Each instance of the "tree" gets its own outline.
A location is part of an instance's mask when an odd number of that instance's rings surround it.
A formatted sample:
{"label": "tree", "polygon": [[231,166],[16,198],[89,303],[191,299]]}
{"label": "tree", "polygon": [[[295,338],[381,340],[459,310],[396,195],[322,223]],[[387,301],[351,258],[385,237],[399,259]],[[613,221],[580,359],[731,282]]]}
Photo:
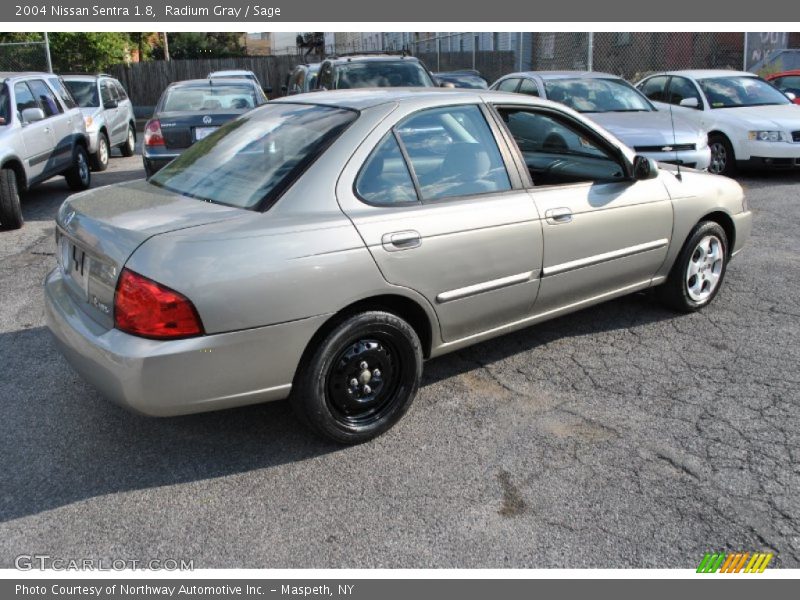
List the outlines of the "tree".
{"label": "tree", "polygon": [[[90,72],[103,70],[114,64],[123,62],[129,57],[129,51],[132,46],[130,34],[117,32],[54,32],[49,35],[53,71],[58,72],[81,71]],[[0,37],[0,42],[42,41],[43,37],[41,33],[2,33]]]}
{"label": "tree", "polygon": [[[242,33],[226,32],[212,33],[190,32],[168,32],[169,53],[171,59],[216,58],[224,58],[242,56],[246,54],[245,47],[241,45]],[[152,58],[157,59],[164,59],[163,47],[159,46],[153,49]]]}

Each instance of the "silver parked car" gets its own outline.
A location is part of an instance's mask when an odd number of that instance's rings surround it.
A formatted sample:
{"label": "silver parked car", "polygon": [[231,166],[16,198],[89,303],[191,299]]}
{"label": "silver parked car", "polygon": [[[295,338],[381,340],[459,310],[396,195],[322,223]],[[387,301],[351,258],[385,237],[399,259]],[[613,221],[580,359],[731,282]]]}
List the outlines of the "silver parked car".
{"label": "silver parked car", "polygon": [[[319,433],[344,443],[360,442],[386,431],[408,409],[419,385],[423,360],[619,296],[654,286],[667,304],[685,312],[706,307],[720,290],[728,261],[740,251],[750,235],[751,219],[741,187],[733,180],[691,170],[679,177],[633,152],[589,120],[562,105],[515,94],[462,90],[389,88],[315,93],[273,101],[244,115],[193,146],[149,179],[103,188],[66,201],[57,215],[59,265],[45,279],[46,319],[62,351],[74,368],[111,399],[148,415],[176,415],[289,397],[298,414]],[[555,135],[567,145],[550,144]]]}
{"label": "silver parked car", "polygon": [[661,162],[673,163],[705,171],[712,160],[708,140],[708,131],[678,114],[673,115],[669,110],[659,110],[640,92],[623,79],[614,75],[598,72],[568,71],[516,72],[505,76],[494,83],[490,88],[499,91],[509,91],[542,97],[562,103],[587,116],[605,128],[638,153]]}
{"label": "silver parked car", "polygon": [[80,110],[60,79],[51,73],[0,72],[0,226],[10,229],[22,227],[23,222],[20,195],[36,184],[58,175],[64,175],[71,190],[82,190],[90,187],[91,179],[88,162],[86,133]]}
{"label": "silver parked car", "polygon": [[63,80],[81,109],[89,138],[89,149],[91,165],[94,170],[101,171],[107,169],[111,148],[118,147],[123,156],[129,157],[134,155],[136,135],[135,117],[132,103],[120,82],[111,76],[103,74],[91,75],[64,75]]}

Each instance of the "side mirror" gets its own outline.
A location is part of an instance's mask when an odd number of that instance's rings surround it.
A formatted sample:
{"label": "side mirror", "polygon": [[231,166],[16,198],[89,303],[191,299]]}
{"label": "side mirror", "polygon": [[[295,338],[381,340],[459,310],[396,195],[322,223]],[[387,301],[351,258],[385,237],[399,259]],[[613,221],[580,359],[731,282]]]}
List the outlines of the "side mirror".
{"label": "side mirror", "polygon": [[794,101],[798,98],[797,97],[793,92],[788,92],[788,90],[785,94],[789,100]]}
{"label": "side mirror", "polygon": [[699,108],[699,103],[697,97],[692,97],[688,98],[684,98],[679,102],[679,106],[691,108]]}
{"label": "side mirror", "polygon": [[43,120],[45,118],[45,114],[41,108],[27,108],[22,111],[21,116],[21,120],[23,125],[32,123]]}
{"label": "side mirror", "polygon": [[118,107],[118,102],[115,100],[111,100],[104,102],[103,107],[106,109],[113,109]]}
{"label": "side mirror", "polygon": [[633,172],[635,180],[647,180],[656,178],[658,174],[658,167],[656,161],[651,158],[639,155],[634,157],[633,166]]}

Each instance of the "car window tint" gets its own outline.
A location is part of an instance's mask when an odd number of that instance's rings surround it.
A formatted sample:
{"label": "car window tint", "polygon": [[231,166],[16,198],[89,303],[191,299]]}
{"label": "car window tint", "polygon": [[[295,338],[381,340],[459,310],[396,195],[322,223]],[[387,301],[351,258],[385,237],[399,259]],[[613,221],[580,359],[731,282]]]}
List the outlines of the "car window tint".
{"label": "car window tint", "polygon": [[19,82],[15,84],[14,91],[17,108],[19,115],[26,109],[33,108],[39,108],[38,103],[25,82]]}
{"label": "car window tint", "polygon": [[59,114],[63,111],[54,94],[50,88],[46,85],[44,81],[37,79],[28,81],[31,91],[37,99],[39,106],[43,111],[46,117],[53,116]]}
{"label": "car window tint", "polygon": [[100,86],[102,103],[104,105],[111,102],[115,100],[115,98],[112,92],[111,87],[107,81],[103,81]]}
{"label": "car window tint", "polygon": [[518,92],[524,94],[535,96],[539,96],[539,92],[537,87],[535,83],[531,80],[527,79],[523,79],[520,85]]}
{"label": "car window tint", "polygon": [[666,102],[667,100],[665,89],[668,80],[668,76],[655,76],[640,84],[639,89],[651,100],[661,102]]}
{"label": "car window tint", "polygon": [[64,105],[69,109],[75,108],[77,104],[72,96],[59,78],[50,78],[48,81],[61,99]]}
{"label": "car window tint", "polygon": [[673,76],[669,85],[669,103],[677,105],[683,100],[689,98],[695,98],[698,102],[698,106],[702,106],[702,101],[696,87],[688,79],[681,77]]}
{"label": "car window tint", "polygon": [[470,105],[426,110],[416,114],[397,126],[397,132],[406,149],[419,186],[422,200],[434,200],[452,197],[504,191],[512,187],[499,150],[490,128],[478,106]]}
{"label": "car window tint", "polygon": [[511,92],[515,92],[520,80],[516,78],[512,78],[503,80],[499,83],[496,89],[499,91]]}
{"label": "car window tint", "polygon": [[597,141],[591,133],[572,123],[568,123],[550,114],[522,109],[499,109],[500,114],[517,144],[532,178],[534,185],[545,185],[566,184],[580,182],[604,182],[620,180],[624,177],[624,172],[620,164]]}
{"label": "car window tint", "polygon": [[72,97],[76,100],[79,106],[84,107],[95,107],[99,106],[99,98],[96,81],[65,80],[65,84],[71,93]]}
{"label": "car window tint", "polygon": [[410,173],[394,134],[390,132],[383,139],[367,160],[357,178],[356,189],[358,196],[371,204],[390,205],[416,203],[418,199]]}

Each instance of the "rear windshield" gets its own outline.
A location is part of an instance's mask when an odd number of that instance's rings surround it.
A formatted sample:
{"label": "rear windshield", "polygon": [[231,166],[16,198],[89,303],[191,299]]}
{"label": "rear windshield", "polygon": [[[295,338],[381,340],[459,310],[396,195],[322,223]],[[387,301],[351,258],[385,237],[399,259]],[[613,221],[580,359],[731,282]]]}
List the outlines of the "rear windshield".
{"label": "rear windshield", "polygon": [[357,118],[358,113],[350,110],[321,106],[276,103],[269,104],[230,123],[196,144],[149,179],[149,183],[186,196],[204,201],[256,210],[266,208]]}
{"label": "rear windshield", "polygon": [[373,87],[430,87],[434,85],[429,75],[419,62],[411,61],[401,61],[376,61],[347,63],[337,66],[337,72],[335,85],[337,89]]}
{"label": "rear windshield", "polygon": [[161,102],[159,112],[183,111],[204,111],[237,110],[253,108],[257,105],[257,98],[254,86],[250,85],[233,85],[225,83],[205,86],[174,87],[167,90]]}
{"label": "rear windshield", "polygon": [[87,81],[65,80],[64,82],[75,100],[81,108],[99,107],[99,99],[96,81]]}

